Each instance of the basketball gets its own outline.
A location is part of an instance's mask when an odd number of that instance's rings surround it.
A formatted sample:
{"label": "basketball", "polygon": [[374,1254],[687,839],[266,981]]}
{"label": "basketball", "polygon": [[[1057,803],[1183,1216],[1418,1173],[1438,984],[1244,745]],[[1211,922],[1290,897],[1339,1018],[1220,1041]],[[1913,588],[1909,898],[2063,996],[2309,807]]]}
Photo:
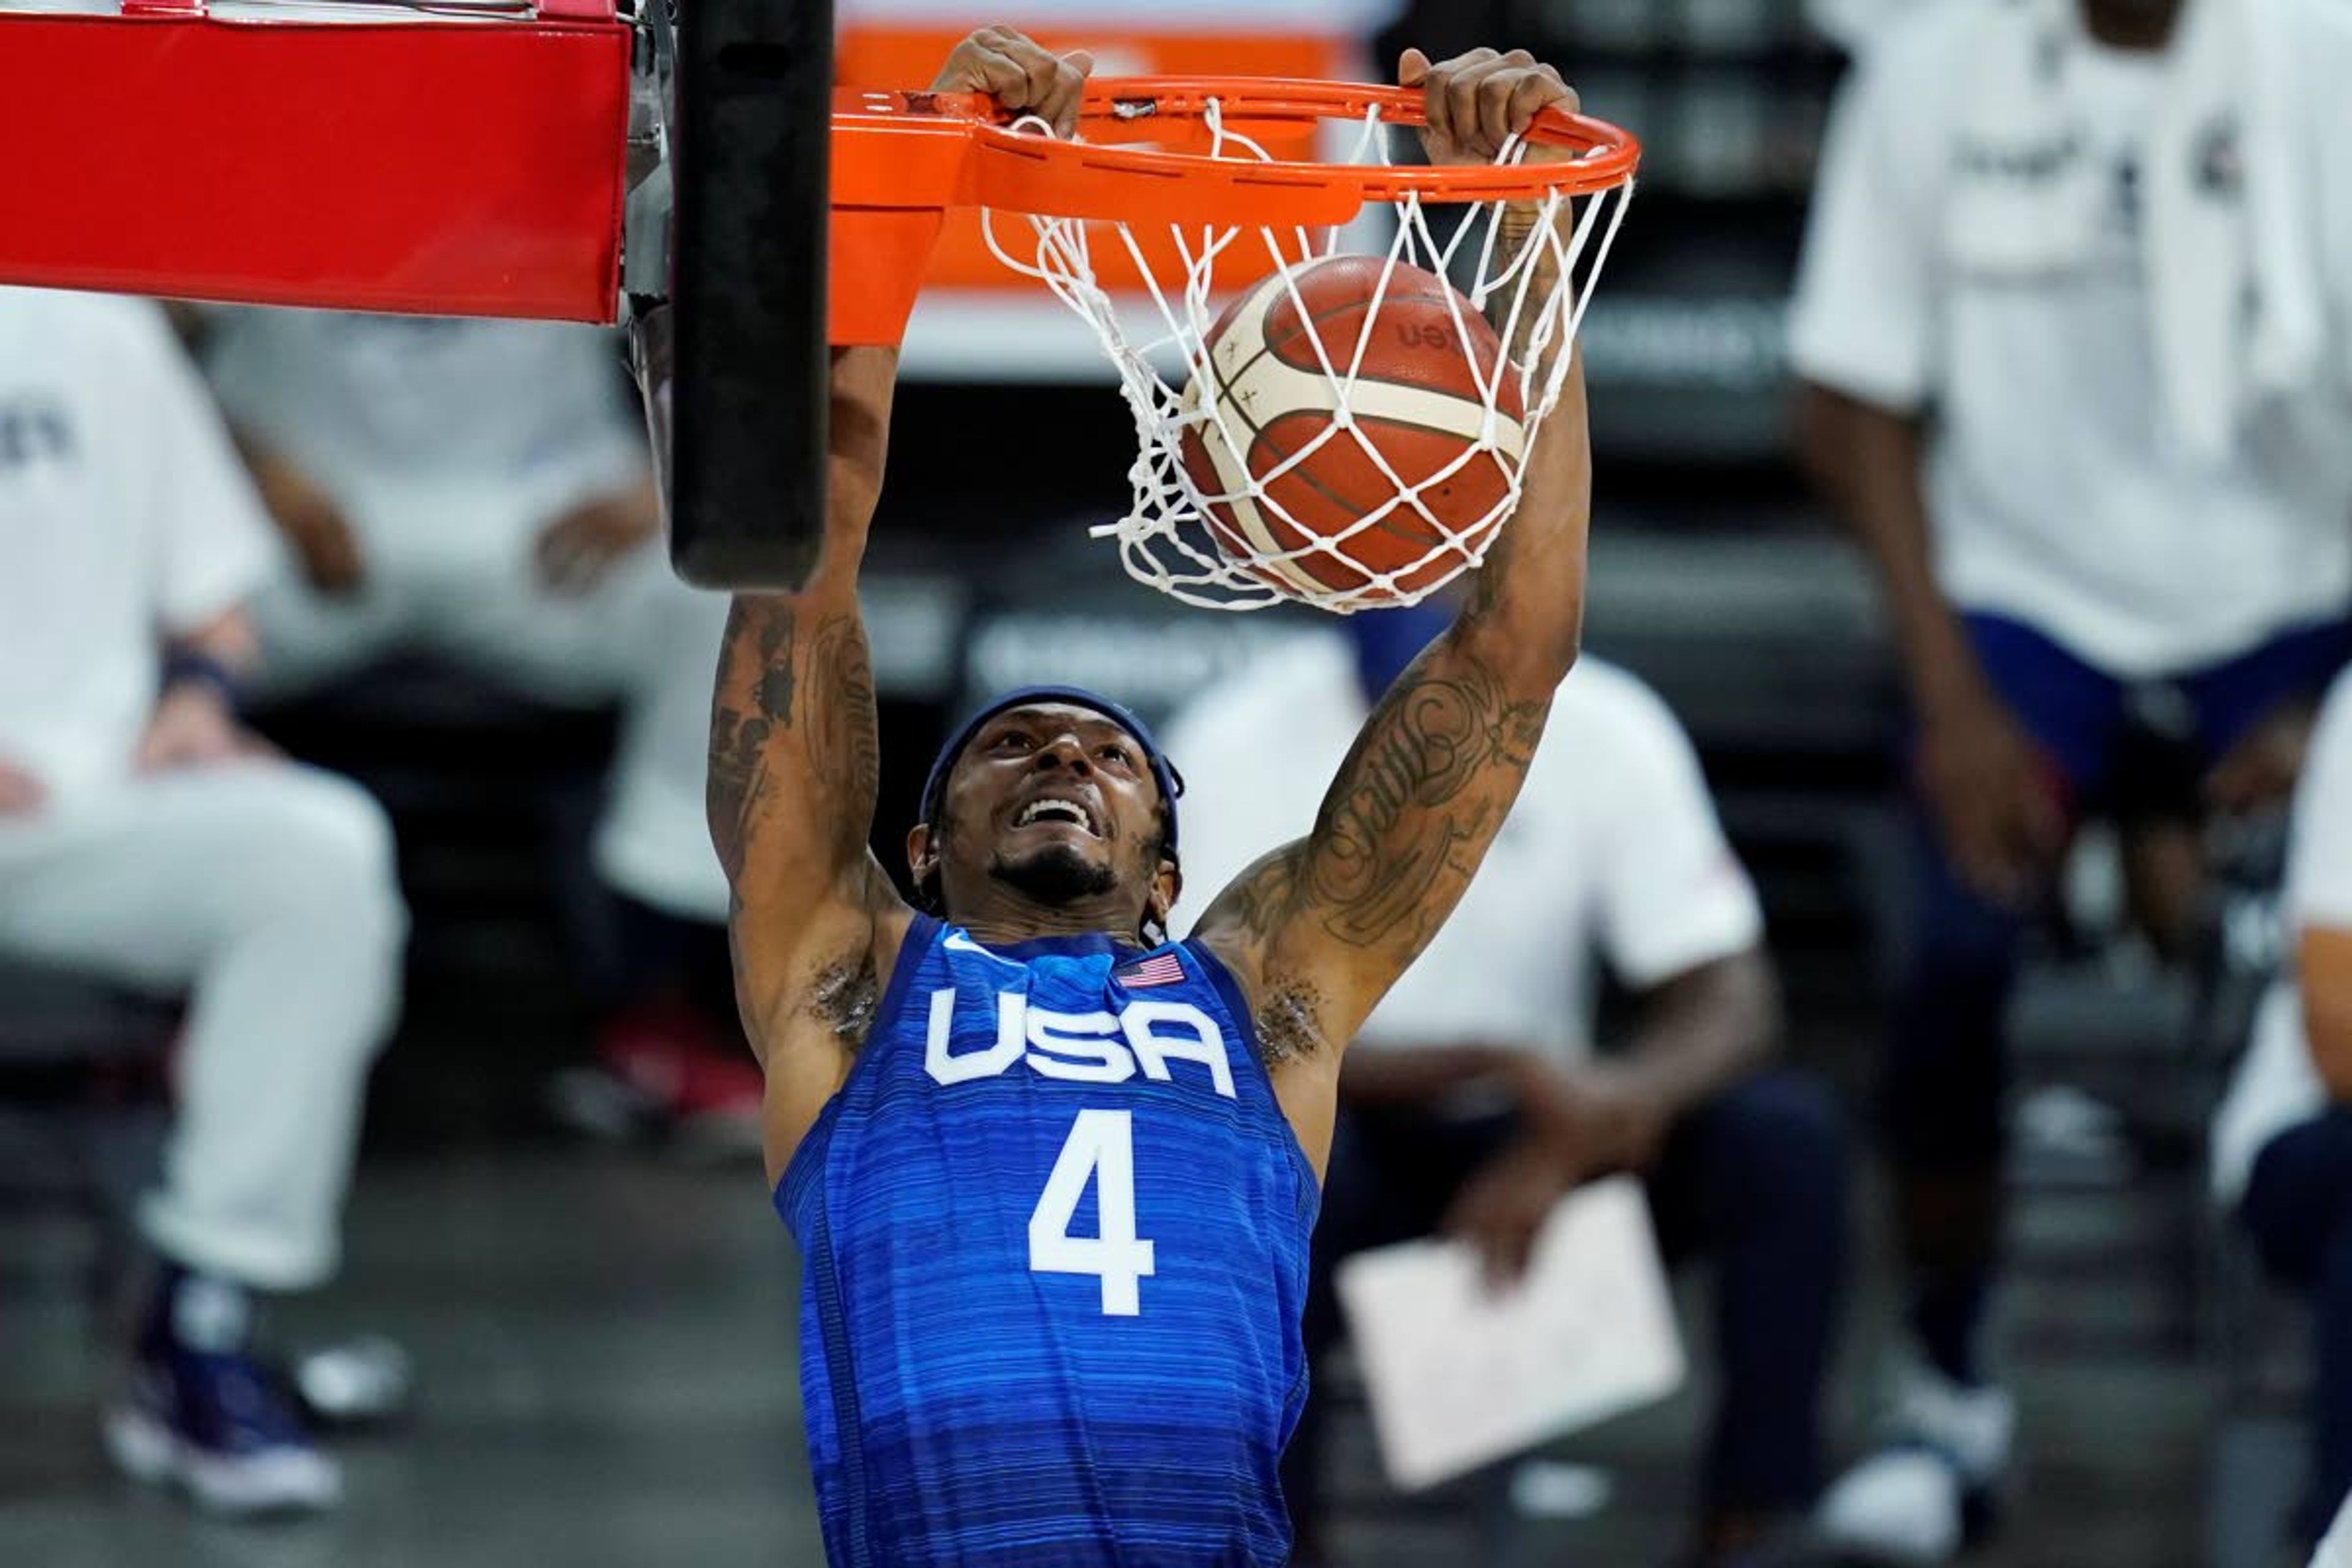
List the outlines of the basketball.
{"label": "basketball", "polygon": [[[1360,589],[1377,575],[1400,573],[1392,593],[1370,593],[1370,601],[1416,595],[1454,574],[1498,528],[1526,439],[1518,379],[1506,367],[1495,393],[1496,426],[1488,448],[1477,450],[1488,416],[1482,385],[1494,378],[1503,352],[1496,334],[1468,301],[1436,274],[1399,262],[1381,287],[1386,262],[1380,257],[1335,257],[1265,279],[1227,306],[1204,339],[1205,369],[1186,389],[1181,458],[1220,551],[1274,588],[1308,593]],[[1348,427],[1334,429],[1341,394],[1324,366],[1344,377],[1356,365]],[[1350,532],[1360,520],[1386,510],[1377,521]],[[1202,409],[1203,397],[1214,396],[1216,418]],[[1332,541],[1329,552],[1310,551],[1316,540]],[[1401,489],[1414,500],[1395,505]]]}

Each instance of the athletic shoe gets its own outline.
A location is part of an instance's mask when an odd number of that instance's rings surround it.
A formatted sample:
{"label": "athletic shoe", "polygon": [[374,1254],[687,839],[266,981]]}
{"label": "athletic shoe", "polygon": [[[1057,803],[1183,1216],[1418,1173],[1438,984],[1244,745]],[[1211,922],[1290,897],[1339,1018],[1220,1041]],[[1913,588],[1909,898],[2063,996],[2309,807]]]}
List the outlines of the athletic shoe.
{"label": "athletic shoe", "polygon": [[625,1014],[602,1031],[595,1064],[560,1074],[551,1088],[550,1109],[559,1121],[576,1131],[616,1141],[636,1141],[668,1135],[688,1151],[716,1158],[757,1154],[761,1148],[765,1081],[756,1063],[740,1046],[721,1041],[708,1020],[685,1008],[650,1008]]}
{"label": "athletic shoe", "polygon": [[2014,1403],[2003,1389],[1967,1389],[1927,1370],[1915,1368],[1906,1374],[1894,1415],[1895,1440],[1852,1468],[1831,1488],[1817,1510],[1816,1525],[1826,1544],[1862,1563],[1908,1567],[1950,1562],[1989,1520],[1993,1489],[2008,1467],[2015,1422]]}
{"label": "athletic shoe", "polygon": [[340,1468],[317,1448],[294,1410],[251,1353],[254,1311],[251,1296],[240,1284],[166,1263],[136,1348],[126,1396],[106,1415],[103,1431],[107,1447],[118,1466],[134,1479],[152,1483],[176,1482],[202,1507],[233,1516],[312,1510],[331,1506],[341,1499]]}
{"label": "athletic shoe", "polygon": [[[103,1436],[116,1465],[134,1479],[150,1483],[176,1482],[200,1507],[237,1516],[320,1510],[341,1500],[341,1475],[335,1462],[317,1448],[293,1410],[242,1345],[242,1329],[227,1338],[237,1349],[194,1349],[177,1335],[151,1330],[134,1364],[128,1394],[106,1417]],[[215,1284],[199,1280],[179,1286],[184,1300]]]}

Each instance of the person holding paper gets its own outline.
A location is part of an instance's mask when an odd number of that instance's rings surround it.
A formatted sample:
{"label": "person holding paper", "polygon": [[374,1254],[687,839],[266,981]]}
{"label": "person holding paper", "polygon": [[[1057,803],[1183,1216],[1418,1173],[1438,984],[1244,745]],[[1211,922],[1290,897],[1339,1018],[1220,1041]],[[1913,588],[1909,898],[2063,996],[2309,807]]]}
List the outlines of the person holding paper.
{"label": "person holding paper", "polygon": [[[1778,991],[1753,889],[1723,837],[1689,742],[1663,702],[1630,674],[1585,658],[1561,686],[1523,792],[1448,926],[1376,1010],[1345,1060],[1339,1125],[1318,1229],[1306,1330],[1310,1362],[1330,1348],[1341,1331],[1331,1283],[1339,1261],[1360,1249],[1439,1232],[1474,1243],[1498,1283],[1517,1277],[1543,1222],[1564,1195],[1604,1173],[1643,1172],[1669,1256],[1706,1258],[1719,1268],[1717,1339],[1725,1385],[1710,1443],[1696,1562],[1739,1563],[1798,1522],[1816,1487],[1818,1395],[1828,1357],[1846,1248],[1846,1141],[1827,1095],[1807,1079],[1767,1066],[1780,1029]],[[1312,823],[1319,779],[1344,754],[1368,709],[1446,618],[1434,605],[1350,616],[1342,628],[1306,634],[1176,718],[1169,743],[1188,760],[1187,870],[1213,886],[1247,863],[1256,846]],[[1303,1564],[1320,1561],[1319,1417],[1312,1399],[1285,1462],[1285,1484]],[[1596,958],[1638,997],[1625,1050],[1591,1050]]]}

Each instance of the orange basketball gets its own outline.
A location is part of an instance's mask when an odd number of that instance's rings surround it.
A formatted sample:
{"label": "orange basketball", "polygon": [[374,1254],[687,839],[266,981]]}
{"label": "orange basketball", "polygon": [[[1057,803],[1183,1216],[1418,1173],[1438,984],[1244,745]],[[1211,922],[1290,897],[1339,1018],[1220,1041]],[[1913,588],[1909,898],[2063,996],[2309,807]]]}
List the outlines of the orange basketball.
{"label": "orange basketball", "polygon": [[[1399,262],[1381,289],[1382,258],[1343,256],[1313,263],[1292,273],[1297,294],[1278,271],[1232,302],[1213,326],[1204,343],[1207,365],[1184,394],[1188,416],[1211,395],[1223,419],[1192,417],[1181,434],[1181,459],[1221,551],[1261,581],[1289,593],[1360,589],[1373,574],[1401,573],[1396,590],[1415,594],[1449,577],[1496,529],[1526,439],[1517,375],[1506,366],[1494,401],[1497,416],[1490,450],[1475,451],[1487,418],[1480,384],[1494,378],[1502,346],[1489,324],[1440,276]],[[1339,394],[1324,366],[1342,375],[1358,366],[1349,402],[1354,428],[1332,430]],[[1391,503],[1402,485],[1430,515],[1406,503],[1351,534],[1349,528]],[[1268,558],[1330,539],[1339,556],[1318,551],[1287,561]]]}

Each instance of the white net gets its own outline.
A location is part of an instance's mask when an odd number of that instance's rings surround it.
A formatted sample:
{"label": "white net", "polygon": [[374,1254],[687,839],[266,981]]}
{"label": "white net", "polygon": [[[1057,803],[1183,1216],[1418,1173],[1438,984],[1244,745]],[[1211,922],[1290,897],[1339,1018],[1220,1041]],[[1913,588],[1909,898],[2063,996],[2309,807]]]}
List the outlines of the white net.
{"label": "white net", "polygon": [[[1520,500],[1523,461],[1566,383],[1572,342],[1631,196],[1631,181],[1586,195],[1552,193],[1529,203],[1436,201],[1411,195],[1367,210],[1364,222],[1329,228],[1180,227],[1140,237],[1134,224],[992,212],[982,215],[989,246],[1008,267],[1038,279],[1090,325],[1117,370],[1140,439],[1129,515],[1091,531],[1117,542],[1126,570],[1139,581],[1192,605],[1237,611],[1302,600],[1339,613],[1417,602],[1478,564]],[[1402,299],[1424,314],[1439,300],[1452,330],[1425,335],[1464,357],[1432,378],[1450,389],[1443,405],[1421,391],[1401,406],[1396,376],[1368,374],[1384,310]],[[1279,311],[1293,324],[1284,384],[1236,396],[1234,348],[1220,353],[1218,283],[1257,271],[1246,316]],[[1353,281],[1369,284],[1370,303],[1323,316],[1339,325],[1322,330],[1300,287],[1323,264],[1352,254],[1370,257]],[[1377,111],[1335,128],[1351,140],[1341,162],[1390,166],[1411,127],[1381,121]],[[1202,116],[1212,158],[1270,161],[1260,143],[1227,126],[1214,100]],[[1097,269],[1097,247],[1111,247],[1141,276],[1141,288],[1111,286]],[[1397,440],[1400,427],[1426,423],[1433,406],[1447,437],[1433,464],[1429,444]],[[1272,441],[1265,427],[1290,412],[1308,414],[1305,440]],[[998,231],[1016,219],[1034,234],[1034,252],[1018,251]],[[1518,163],[1528,150],[1515,140],[1497,162]],[[1248,363],[1265,359],[1264,340],[1251,338]],[[1439,289],[1408,268],[1450,282]]]}

